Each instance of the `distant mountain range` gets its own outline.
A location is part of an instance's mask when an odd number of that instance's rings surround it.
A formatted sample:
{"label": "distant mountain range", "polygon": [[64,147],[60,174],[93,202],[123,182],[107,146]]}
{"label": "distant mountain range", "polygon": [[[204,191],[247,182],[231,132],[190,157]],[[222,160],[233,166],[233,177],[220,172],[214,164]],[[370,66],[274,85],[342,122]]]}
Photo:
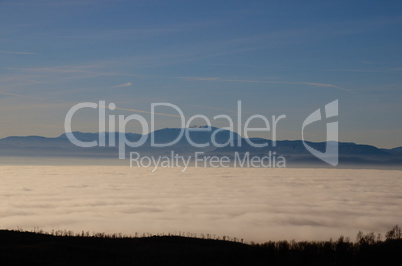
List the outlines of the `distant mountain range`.
{"label": "distant mountain range", "polygon": [[[195,148],[184,136],[173,146],[160,148],[151,146],[151,137],[159,144],[171,142],[179,136],[181,128],[168,128],[157,130],[148,134],[147,139],[143,145],[136,148],[126,147],[126,153],[134,151],[146,155],[156,155],[167,154],[173,151],[181,155],[194,154],[194,152],[203,152],[209,155],[226,156],[231,157],[236,152],[240,154],[248,153],[257,156],[267,155],[270,151],[285,157],[288,165],[300,166],[313,164],[319,166],[326,166],[325,163],[311,155],[300,140],[282,140],[276,142],[276,147],[271,146],[273,141],[261,138],[251,138],[247,140],[260,144],[268,143],[268,147],[256,148],[250,145],[246,139],[234,132],[212,127],[212,131],[202,131],[204,127],[198,127],[184,130],[188,131],[191,141],[197,144],[210,143],[208,147]],[[56,157],[118,158],[118,150],[119,138],[124,137],[131,142],[139,141],[143,135],[131,133],[114,133],[104,132],[106,142],[104,147],[81,148],[72,144],[65,134],[55,138],[36,136],[19,137],[15,136],[0,139],[0,156]],[[390,149],[382,149],[369,145],[362,145],[354,143],[338,142],[340,166],[346,167],[356,165],[379,167],[402,167],[402,147]],[[85,142],[99,140],[99,133],[72,132],[78,140]],[[324,153],[326,142],[304,142],[310,146]],[[226,144],[232,136],[235,145],[231,146],[217,147],[211,144],[212,135],[218,144]],[[114,138],[115,148],[109,145]]]}

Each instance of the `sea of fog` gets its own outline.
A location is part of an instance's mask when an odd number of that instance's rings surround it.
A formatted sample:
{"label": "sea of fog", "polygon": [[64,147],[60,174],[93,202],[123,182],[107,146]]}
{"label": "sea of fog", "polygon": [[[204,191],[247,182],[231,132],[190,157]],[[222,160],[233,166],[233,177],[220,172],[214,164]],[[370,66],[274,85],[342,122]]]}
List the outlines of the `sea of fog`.
{"label": "sea of fog", "polygon": [[310,169],[287,169],[189,168],[184,174],[177,168],[159,170],[153,173],[150,168],[130,168],[126,166],[100,166],[64,165],[58,166],[24,165],[1,165],[0,170],[0,229],[31,229],[38,228],[46,231],[63,230],[132,234],[148,233],[152,234],[185,232],[242,238],[246,241],[264,242],[270,240],[326,240],[344,235],[354,240],[358,231],[384,233],[396,224],[402,225],[402,171],[392,170]]}

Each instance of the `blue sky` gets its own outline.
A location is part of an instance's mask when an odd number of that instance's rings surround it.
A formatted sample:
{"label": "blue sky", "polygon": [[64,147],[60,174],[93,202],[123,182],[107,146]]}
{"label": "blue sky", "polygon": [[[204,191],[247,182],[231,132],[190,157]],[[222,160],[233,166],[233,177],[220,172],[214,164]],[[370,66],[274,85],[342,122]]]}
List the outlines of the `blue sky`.
{"label": "blue sky", "polygon": [[[0,138],[12,135],[30,135],[57,136],[64,132],[64,118],[69,108],[80,102],[104,100],[108,103],[113,102],[120,108],[150,110],[150,103],[168,102],[179,106],[187,116],[201,114],[211,117],[220,114],[234,115],[237,101],[241,100],[245,117],[258,113],[267,116],[286,114],[286,118],[278,129],[278,139],[300,139],[303,120],[315,110],[334,100],[339,99],[339,140],[370,144],[382,147],[402,146],[402,108],[400,102],[402,98],[402,2],[398,1],[143,1],[104,0],[70,1],[38,0],[34,1],[0,1],[0,99],[1,123]],[[74,118],[73,130],[97,131],[96,113],[89,111]],[[325,136],[325,121],[308,131],[309,140],[322,140]],[[177,122],[173,117],[160,117],[156,128],[173,127]],[[127,111],[116,110],[113,114],[130,115]],[[160,110],[169,114],[173,110]]]}

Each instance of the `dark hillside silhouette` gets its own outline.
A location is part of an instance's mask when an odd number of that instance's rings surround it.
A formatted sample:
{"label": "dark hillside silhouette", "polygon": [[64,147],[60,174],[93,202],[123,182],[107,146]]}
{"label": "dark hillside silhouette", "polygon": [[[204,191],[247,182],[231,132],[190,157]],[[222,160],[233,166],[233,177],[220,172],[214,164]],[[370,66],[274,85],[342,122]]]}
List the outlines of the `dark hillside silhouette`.
{"label": "dark hillside silhouette", "polygon": [[200,238],[177,236],[127,237],[119,235],[107,235],[100,233],[91,236],[87,233],[75,235],[71,232],[56,232],[52,234],[4,230],[0,231],[0,257],[1,265],[321,265],[402,265],[402,248],[401,229],[396,226],[386,234],[386,239],[382,240],[380,235],[358,233],[356,241],[352,242],[342,236],[338,240],[301,242],[291,241],[271,241],[261,244],[244,244],[235,239],[231,241],[206,238]]}

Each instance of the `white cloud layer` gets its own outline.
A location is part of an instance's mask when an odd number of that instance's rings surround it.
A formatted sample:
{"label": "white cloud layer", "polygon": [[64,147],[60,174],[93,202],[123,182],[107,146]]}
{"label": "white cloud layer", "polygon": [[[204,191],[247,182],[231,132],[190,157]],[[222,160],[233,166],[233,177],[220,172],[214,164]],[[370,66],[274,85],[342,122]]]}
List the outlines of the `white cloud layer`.
{"label": "white cloud layer", "polygon": [[18,227],[28,230],[38,227],[45,230],[65,230],[132,234],[148,232],[153,234],[183,232],[225,235],[261,242],[271,240],[291,239],[302,240],[327,240],[331,237],[336,238],[342,234],[353,239],[358,231],[384,233],[394,225],[402,222],[402,198],[400,192],[402,185],[402,171],[370,170],[290,169],[217,169],[191,168],[182,174],[178,168],[161,170],[154,173],[148,168],[130,168],[126,166],[33,166],[0,166],[0,228],[14,229]]}

